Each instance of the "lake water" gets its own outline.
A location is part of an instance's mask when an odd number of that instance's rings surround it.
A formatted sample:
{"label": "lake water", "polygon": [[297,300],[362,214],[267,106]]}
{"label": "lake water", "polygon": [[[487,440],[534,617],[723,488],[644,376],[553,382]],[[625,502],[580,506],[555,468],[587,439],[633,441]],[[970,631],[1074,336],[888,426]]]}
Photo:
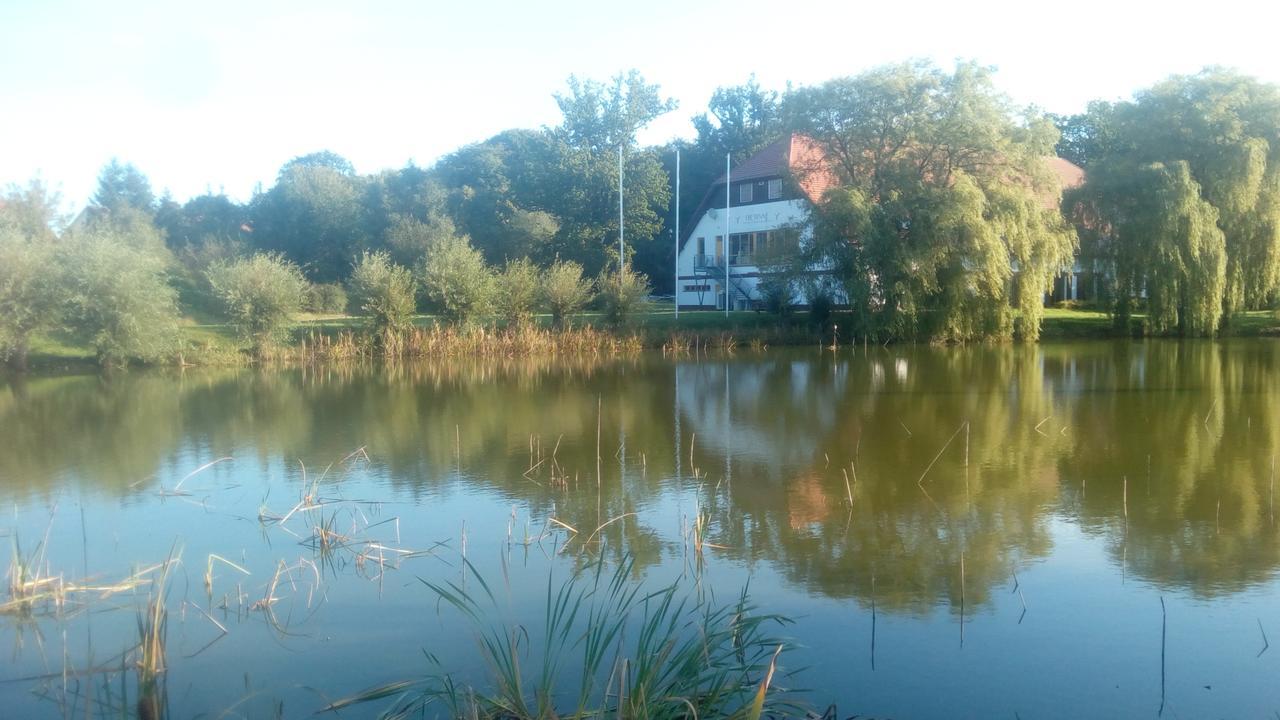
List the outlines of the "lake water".
{"label": "lake water", "polygon": [[[730,602],[746,584],[759,609],[790,616],[781,684],[800,691],[819,713],[834,702],[841,717],[1274,717],[1280,706],[1280,647],[1269,649],[1267,636],[1280,637],[1280,545],[1273,499],[1276,454],[1280,454],[1280,344],[1270,339],[1218,342],[1129,342],[950,348],[917,346],[792,350],[670,360],[656,355],[609,362],[515,362],[114,374],[0,380],[0,533],[40,564],[27,577],[62,579],[64,600],[0,613],[0,715],[7,717],[116,717],[132,703],[133,649],[150,585],[121,581],[180,552],[168,579],[165,692],[171,717],[302,717],[368,686],[433,673],[429,655],[463,679],[483,681],[474,630],[419,580],[461,582],[462,553],[492,583],[514,619],[541,619],[548,580],[594,559],[633,558],[635,580],[656,587],[682,575]],[[706,524],[700,558],[694,544],[698,517]],[[371,716],[377,705],[344,711],[342,717]]]}

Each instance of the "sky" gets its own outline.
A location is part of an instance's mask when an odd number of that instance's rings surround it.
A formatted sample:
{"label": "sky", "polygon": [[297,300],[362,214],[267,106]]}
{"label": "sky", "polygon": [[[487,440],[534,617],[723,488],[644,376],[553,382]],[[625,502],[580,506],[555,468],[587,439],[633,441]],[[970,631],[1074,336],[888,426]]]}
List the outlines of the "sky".
{"label": "sky", "polygon": [[691,117],[703,111],[715,87],[741,84],[753,73],[766,89],[813,84],[905,59],[928,58],[947,68],[960,58],[996,67],[996,84],[1017,103],[1060,113],[1080,112],[1091,99],[1119,100],[1166,77],[1220,64],[1280,84],[1280,55],[1274,43],[1280,3],[1236,0],[1191,3],[1082,0],[1068,3],[920,1],[656,0],[624,3],[600,0],[295,2],[252,0],[75,2],[63,0],[0,0],[0,187],[38,176],[60,190],[69,211],[84,206],[94,191],[98,171],[113,157],[135,164],[159,193],[167,190],[179,201],[210,191],[248,201],[256,186],[270,187],[280,166],[290,158],[326,148],[344,156],[362,173],[431,162],[453,150],[509,128],[554,125],[560,118],[553,96],[571,75],[602,80],[634,67],[680,105],[641,134],[645,144],[692,135]]}

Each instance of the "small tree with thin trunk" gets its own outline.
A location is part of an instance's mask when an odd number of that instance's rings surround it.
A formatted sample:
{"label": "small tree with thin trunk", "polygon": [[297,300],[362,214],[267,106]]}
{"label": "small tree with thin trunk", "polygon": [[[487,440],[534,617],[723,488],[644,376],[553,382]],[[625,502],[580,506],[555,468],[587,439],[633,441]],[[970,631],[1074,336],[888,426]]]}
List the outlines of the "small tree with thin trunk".
{"label": "small tree with thin trunk", "polygon": [[379,333],[399,334],[412,326],[417,290],[417,284],[410,270],[393,262],[387,252],[365,252],[356,263],[350,280],[351,288],[357,304],[369,318],[375,330]]}
{"label": "small tree with thin trunk", "polygon": [[646,275],[624,268],[620,272],[603,273],[598,281],[599,297],[606,321],[615,326],[625,325],[645,308],[647,296],[652,292]]}
{"label": "small tree with thin trunk", "polygon": [[578,312],[592,299],[593,293],[592,283],[583,277],[583,267],[576,262],[558,260],[546,271],[543,286],[543,299],[551,314],[556,327],[563,327],[570,316]]}
{"label": "small tree with thin trunk", "polygon": [[94,348],[100,363],[106,366],[124,365],[133,360],[156,362],[171,356],[178,348],[178,313],[175,290],[167,280],[165,259],[154,250],[139,246],[135,240],[110,231],[101,230],[66,238],[59,245],[59,256],[68,295],[66,326],[74,335]]}
{"label": "small tree with thin trunk", "polygon": [[258,354],[284,340],[295,317],[300,310],[308,285],[297,266],[277,253],[265,253],[228,262],[215,263],[208,271],[209,280],[216,294],[222,301],[227,315],[241,337],[251,342],[253,350]]}
{"label": "small tree with thin trunk", "polygon": [[476,318],[486,311],[494,296],[494,276],[481,255],[464,236],[448,236],[439,239],[428,250],[421,267],[422,283],[426,297],[438,312],[450,323],[463,326],[471,324]]}
{"label": "small tree with thin trunk", "polygon": [[25,237],[14,228],[0,228],[0,361],[7,361],[18,369],[26,369],[31,334],[56,325],[62,313],[65,292],[53,245],[45,241]]}
{"label": "small tree with thin trunk", "polygon": [[539,273],[535,265],[527,257],[517,260],[508,260],[503,271],[498,280],[498,307],[501,318],[511,327],[517,327],[530,323],[539,300]]}

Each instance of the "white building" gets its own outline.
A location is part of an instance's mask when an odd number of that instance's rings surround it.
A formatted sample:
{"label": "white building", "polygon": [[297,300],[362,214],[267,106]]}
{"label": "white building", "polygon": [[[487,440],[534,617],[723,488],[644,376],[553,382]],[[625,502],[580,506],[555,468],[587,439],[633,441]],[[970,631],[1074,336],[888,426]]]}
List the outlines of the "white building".
{"label": "white building", "polygon": [[[724,309],[727,295],[731,310],[757,309],[763,300],[759,285],[770,269],[760,266],[761,257],[786,258],[812,239],[808,211],[837,180],[816,143],[803,135],[792,134],[770,144],[731,170],[729,193],[731,204],[726,213],[725,176],[718,177],[693,214],[691,228],[682,233],[678,262],[676,301],[682,309]],[[1082,299],[1094,295],[1080,285],[1084,271],[1077,260],[1074,267],[1064,269],[1054,283],[1049,299],[1054,301]],[[1057,177],[1063,190],[1083,183],[1084,173],[1080,168],[1062,158],[1046,158],[1046,164]],[[827,286],[829,295],[837,305],[846,302],[838,284],[819,267],[810,268],[816,281]],[[792,305],[807,304],[803,288],[793,288]],[[1057,208],[1058,194],[1043,198],[1046,207]]]}
{"label": "white building", "polygon": [[[751,309],[760,303],[759,283],[763,272],[758,263],[763,256],[779,257],[809,240],[808,209],[836,180],[822,163],[822,154],[814,142],[802,135],[792,134],[772,143],[731,170],[729,193],[731,203],[726,216],[725,177],[721,175],[707,192],[693,216],[691,228],[682,235],[678,263],[676,301],[682,309],[724,309],[727,296],[731,309]],[[793,304],[802,304],[807,301],[797,288]]]}

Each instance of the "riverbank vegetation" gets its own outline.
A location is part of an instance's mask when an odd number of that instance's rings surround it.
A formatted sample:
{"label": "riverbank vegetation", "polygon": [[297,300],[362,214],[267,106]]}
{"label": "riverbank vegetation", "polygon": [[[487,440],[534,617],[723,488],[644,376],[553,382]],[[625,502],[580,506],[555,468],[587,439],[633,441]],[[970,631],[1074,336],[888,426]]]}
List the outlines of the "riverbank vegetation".
{"label": "riverbank vegetation", "polygon": [[[1082,116],[1052,117],[1015,107],[995,86],[992,70],[964,62],[949,71],[912,61],[777,94],[754,82],[715,91],[706,112],[693,118],[696,137],[643,148],[636,134],[675,105],[635,71],[605,83],[573,79],[557,97],[563,121],[543,130],[509,130],[445,156],[433,165],[359,175],[347,160],[328,151],[298,157],[283,165],[273,185],[244,204],[217,193],[178,202],[156,194],[137,167],[114,160],[103,169],[91,203],[74,218],[63,216],[60,198],[38,179],[0,194],[0,358],[17,367],[61,357],[91,357],[99,363],[236,363],[269,358],[309,359],[450,353],[614,352],[642,347],[902,341],[961,342],[1089,335],[1258,333],[1271,331],[1280,288],[1280,90],[1222,69],[1167,80],[1127,102],[1094,104]],[[822,147],[836,184],[812,210],[813,243],[770,269],[787,281],[763,283],[773,317],[685,313],[678,324],[653,309],[652,298],[671,296],[675,241],[671,180],[675,150],[684,154],[681,217],[685,226],[728,155],[743,159],[785,132],[805,132]],[[1046,313],[1043,300],[1055,277],[1075,262],[1081,267],[1096,316]],[[786,283],[807,281],[814,262],[833,268],[829,284],[808,293],[810,313],[788,313]],[[1065,195],[1042,163],[1055,152],[1085,168],[1085,182]],[[851,301],[848,310],[831,313],[834,288]],[[618,218],[618,170],[626,176],[623,216]]]}

